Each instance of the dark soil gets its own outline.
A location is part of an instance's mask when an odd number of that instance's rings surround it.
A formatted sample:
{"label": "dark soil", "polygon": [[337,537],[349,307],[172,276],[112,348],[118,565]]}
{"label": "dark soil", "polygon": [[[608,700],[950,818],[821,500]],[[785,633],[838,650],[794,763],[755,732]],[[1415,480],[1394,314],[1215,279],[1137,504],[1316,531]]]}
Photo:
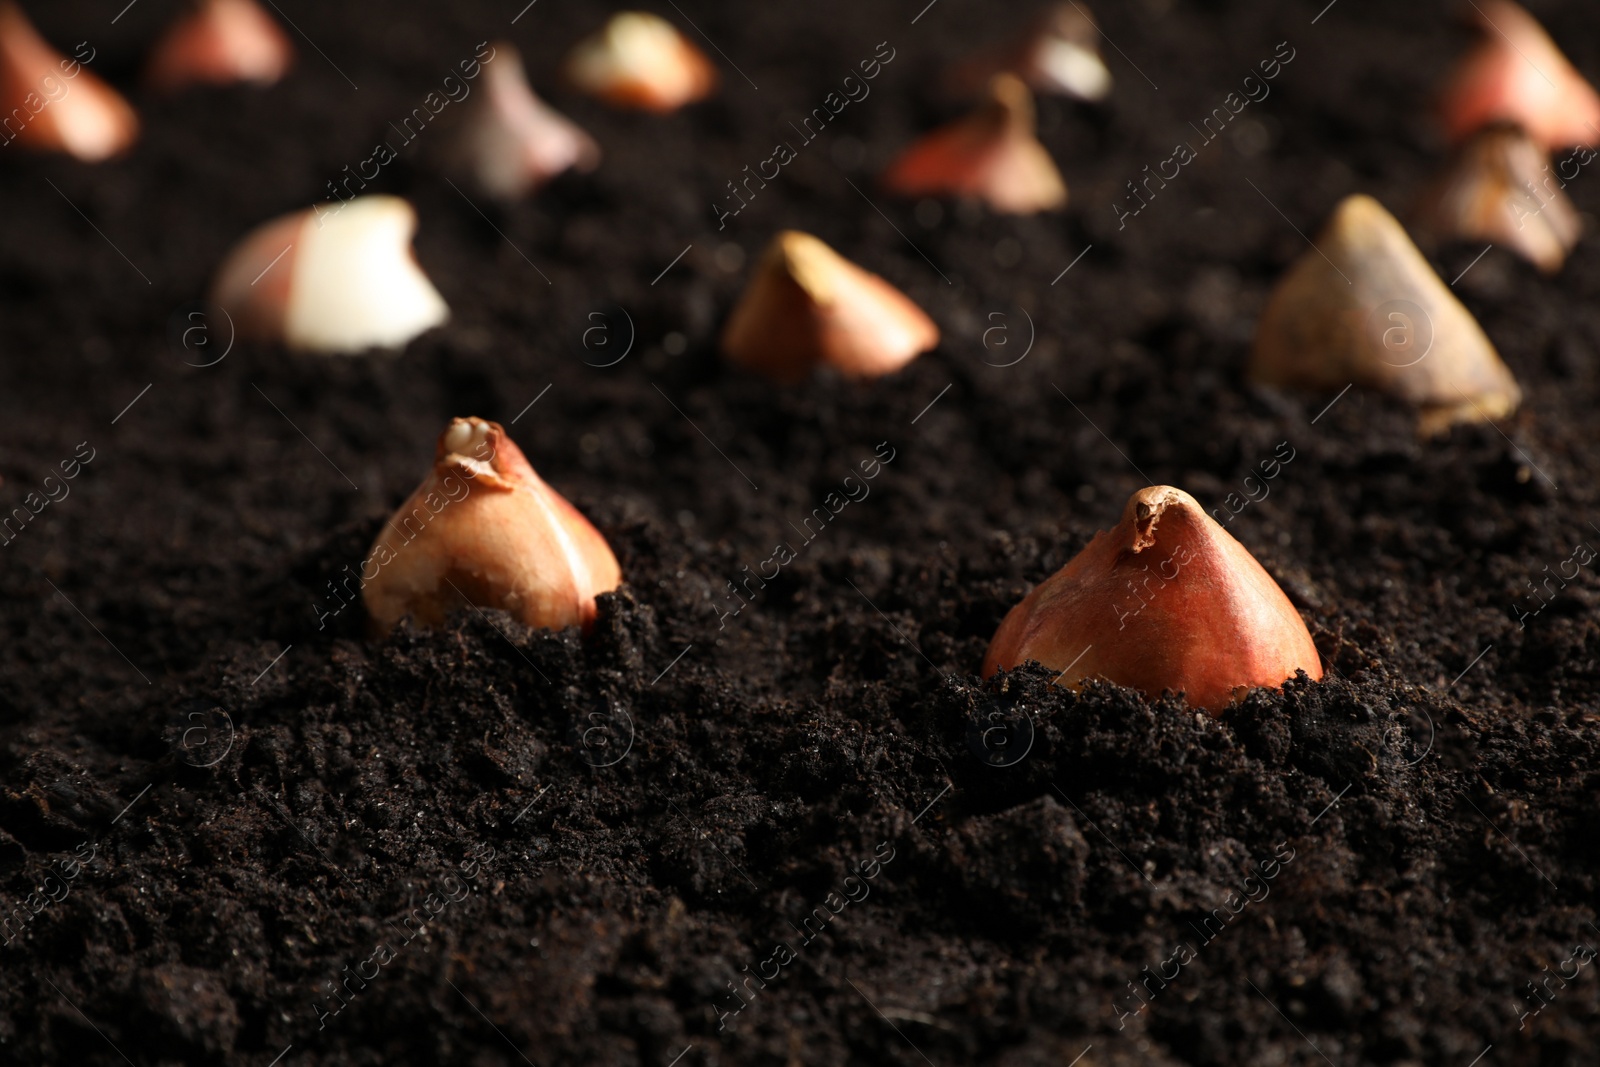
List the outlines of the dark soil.
{"label": "dark soil", "polygon": [[[56,43],[92,42],[99,72],[134,95],[147,129],[130,159],[96,168],[0,150],[1,506],[13,508],[85,440],[95,458],[9,546],[0,569],[0,886],[16,934],[0,948],[0,1060],[34,1064],[812,1064],[1455,1064],[1589,1064],[1600,1036],[1600,929],[1600,640],[1592,564],[1537,613],[1527,585],[1600,540],[1596,502],[1600,256],[1592,240],[1551,280],[1495,249],[1457,284],[1527,392],[1514,419],[1419,445],[1406,410],[1378,397],[1271,394],[1240,375],[1254,320],[1272,283],[1341,196],[1364,190],[1403,211],[1443,159],[1424,101],[1468,36],[1444,4],[1320,3],[1099,3],[1117,88],[1105,108],[1042,100],[1041,131],[1073,189],[1066,215],[1023,220],[895,202],[872,178],[913,135],[960,110],[935,85],[940,68],[1027,14],[963,0],[920,3],[678,4],[726,55],[717,100],[665,118],[615,113],[553,84],[559,56],[605,14],[595,3],[487,3],[277,6],[314,41],[281,86],[155,99],[136,90],[138,60],[176,6],[145,0],[111,25],[112,4],[32,5]],[[523,49],[536,85],[603,142],[605,164],[488,221],[416,156],[391,164],[373,187],[411,197],[422,218],[417,251],[455,317],[398,356],[330,360],[240,343],[217,365],[168,338],[230,242],[260,220],[313,201],[483,41],[509,36]],[[1074,696],[1027,668],[986,687],[976,676],[989,635],[1015,600],[1077,552],[1147,480],[1178,485],[1217,508],[1284,441],[1296,457],[1230,527],[1301,607],[1329,676],[1257,693],[1218,720],[1104,685]],[[446,630],[369,643],[358,605],[317,624],[336,579],[425,472],[436,435],[458,414],[494,418],[612,541],[627,575],[588,642],[467,610]],[[942,346],[884,382],[780,388],[725,368],[714,340],[756,254],[780,227],[808,229],[909,292],[944,329]],[[720,233],[711,204],[885,40],[895,54],[871,88]],[[1123,228],[1110,205],[1286,39],[1295,54],[1271,89]],[[730,592],[881,442],[894,461],[737,616]],[[1584,4],[1536,3],[1535,10],[1590,78],[1600,76],[1600,44]],[[1582,208],[1600,210],[1600,179],[1584,174],[1568,190]],[[1482,249],[1437,250],[1447,281]]]}

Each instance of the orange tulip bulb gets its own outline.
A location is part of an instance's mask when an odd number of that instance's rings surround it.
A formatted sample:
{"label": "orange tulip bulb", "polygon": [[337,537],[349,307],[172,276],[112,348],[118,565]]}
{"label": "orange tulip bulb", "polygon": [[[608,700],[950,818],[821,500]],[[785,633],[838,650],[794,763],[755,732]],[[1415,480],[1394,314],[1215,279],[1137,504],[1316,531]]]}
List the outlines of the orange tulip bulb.
{"label": "orange tulip bulb", "polygon": [[732,362],[785,382],[799,381],[819,365],[830,365],[845,377],[867,379],[893,373],[939,342],[938,328],[916,304],[888,282],[850,262],[818,238],[798,231],[785,231],[773,238],[722,334],[721,348]]}
{"label": "orange tulip bulb", "polygon": [[449,612],[469,607],[502,609],[529,627],[558,630],[577,625],[588,631],[597,616],[596,595],[618,588],[621,568],[602,535],[568,501],[542,480],[499,424],[476,418],[457,418],[439,438],[433,469],[378,535],[363,566],[363,598],[375,630],[384,634],[406,615],[425,627],[440,627]]}
{"label": "orange tulip bulb", "polygon": [[65,153],[87,163],[101,162],[124,154],[139,136],[139,122],[133,109],[122,96],[79,63],[61,55],[40,36],[20,8],[9,0],[0,0],[0,114],[8,118],[2,134],[5,144],[12,140],[32,150]]}
{"label": "orange tulip bulb", "polygon": [[1600,132],[1600,96],[1578,72],[1533,16],[1511,0],[1482,0],[1474,6],[1483,41],[1463,59],[1446,86],[1439,106],[1448,135],[1456,141],[1493,122],[1509,122],[1521,125],[1546,150],[1594,143]]}
{"label": "orange tulip bulb", "polygon": [[1028,87],[1016,76],[1001,73],[992,81],[986,101],[972,113],[932,132],[911,146],[893,163],[882,179],[885,188],[902,196],[957,196],[980,200],[996,211],[1011,214],[1030,214],[1065,207],[1069,191],[1049,154],[1035,136],[1035,109]]}
{"label": "orange tulip bulb", "polygon": [[1039,585],[1008,613],[992,640],[983,665],[984,677],[1034,660],[1060,673],[1055,682],[1075,688],[1095,676],[1155,696],[1167,689],[1183,693],[1188,703],[1215,715],[1251,687],[1275,688],[1301,670],[1314,680],[1322,677],[1320,659],[1303,620],[1273,579],[1244,547],[1208,516],[1194,498],[1170,485],[1142,489],[1131,497],[1117,526],[1099,534],[1062,569]]}
{"label": "orange tulip bulb", "polygon": [[286,34],[254,0],[200,0],[193,10],[172,25],[155,46],[147,67],[147,77],[151,85],[167,92],[199,84],[222,85],[238,83],[270,85],[281,79],[293,62],[294,50]]}
{"label": "orange tulip bulb", "polygon": [[614,15],[600,31],[576,44],[565,67],[570,81],[578,88],[614,106],[666,113],[711,95],[717,84],[717,72],[707,57],[669,22],[645,12],[622,12]]}

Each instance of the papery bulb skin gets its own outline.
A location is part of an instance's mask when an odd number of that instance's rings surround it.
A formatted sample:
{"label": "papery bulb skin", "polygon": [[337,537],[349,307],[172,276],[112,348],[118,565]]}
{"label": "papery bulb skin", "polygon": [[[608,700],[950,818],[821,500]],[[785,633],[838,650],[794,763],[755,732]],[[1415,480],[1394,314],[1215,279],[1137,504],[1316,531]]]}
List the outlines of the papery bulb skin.
{"label": "papery bulb skin", "polygon": [[882,181],[885,188],[901,196],[956,196],[979,200],[997,212],[1023,215],[1064,208],[1068,199],[1067,187],[1050,156],[1035,136],[1035,113],[1031,94],[1021,80],[1007,73],[995,77],[985,102],[971,114],[930,133],[908,148],[884,174]]}
{"label": "papery bulb skin", "polygon": [[1072,0],[1056,5],[1034,20],[1021,35],[997,48],[989,49],[954,66],[948,79],[953,89],[964,94],[980,90],[996,73],[1007,72],[1020,77],[1034,92],[1093,102],[1104,100],[1110,93],[1113,79],[1100,53],[1101,33],[1084,4]]}
{"label": "papery bulb skin", "polygon": [[783,231],[769,245],[723,331],[722,351],[736,364],[789,384],[804,379],[816,366],[829,365],[847,378],[868,379],[890,375],[939,342],[938,328],[916,304],[888,282],[845,259],[818,238],[796,231]]}
{"label": "papery bulb skin", "polygon": [[615,14],[599,32],[577,43],[566,63],[567,78],[578,88],[618,107],[667,113],[709,96],[716,88],[718,76],[709,59],[670,23],[651,14],[631,11]]}
{"label": "papery bulb skin", "polygon": [[576,626],[588,631],[597,616],[596,596],[620,586],[621,568],[603,536],[571,503],[542,480],[500,424],[476,418],[458,418],[440,435],[431,472],[381,529],[363,566],[363,598],[375,632],[383,635],[407,615],[425,629],[441,626],[450,612],[474,607],[502,609],[532,628],[555,630]]}
{"label": "papery bulb skin", "polygon": [[985,678],[1032,660],[1061,673],[1056,682],[1074,688],[1096,676],[1156,698],[1165,690],[1183,693],[1187,703],[1215,715],[1252,687],[1276,688],[1302,670],[1313,680],[1322,678],[1320,659],[1304,622],[1273,579],[1244,547],[1211,518],[1189,494],[1169,486],[1154,486],[1132,495],[1117,526],[1101,532],[1066,566],[1039,585],[1008,613],[992,640],[982,668]]}
{"label": "papery bulb skin", "polygon": [[[0,114],[11,118],[2,135],[33,151],[65,153],[85,163],[98,163],[124,155],[136,141],[141,128],[137,116],[128,101],[78,61],[67,58],[47,43],[14,2],[0,0]],[[18,118],[27,118],[19,127]]]}
{"label": "papery bulb skin", "polygon": [[449,320],[448,306],[414,259],[410,243],[416,227],[416,212],[403,198],[371,195],[295,212],[271,221],[248,233],[226,256],[212,285],[211,300],[228,311],[241,337],[282,342],[289,348],[332,355],[403,347],[415,337]]}
{"label": "papery bulb skin", "polygon": [[1476,132],[1458,149],[1442,176],[1425,192],[1417,220],[1419,229],[1439,239],[1494,243],[1516,252],[1546,274],[1557,273],[1582,234],[1582,223],[1577,210],[1550,166],[1548,154],[1519,127],[1498,124]]}
{"label": "papery bulb skin", "polygon": [[1336,391],[1353,384],[1400,399],[1417,409],[1419,436],[1438,436],[1454,424],[1490,421],[1510,414],[1520,404],[1521,390],[1479,324],[1434,271],[1397,220],[1372,197],[1354,194],[1341,202],[1313,244],[1281,277],[1259,319],[1247,376],[1262,384]]}
{"label": "papery bulb skin", "polygon": [[525,198],[566,170],[592,171],[600,161],[601,151],[594,139],[539,98],[528,83],[518,51],[509,42],[495,42],[493,58],[483,66],[483,80],[476,95],[465,103],[466,113],[444,151],[448,165],[489,196],[507,203]]}
{"label": "papery bulb skin", "polygon": [[152,87],[168,93],[196,85],[225,85],[243,83],[265,86],[278,82],[293,64],[294,50],[288,36],[255,0],[198,0],[193,10],[171,25],[154,47],[146,69],[146,77]]}
{"label": "papery bulb skin", "polygon": [[1547,151],[1594,143],[1600,134],[1600,95],[1577,71],[1535,18],[1519,5],[1508,0],[1478,0],[1472,7],[1482,36],[1479,44],[1463,58],[1449,79],[1440,100],[1440,116],[1451,140],[1461,140],[1484,126],[1500,122],[1519,125]]}

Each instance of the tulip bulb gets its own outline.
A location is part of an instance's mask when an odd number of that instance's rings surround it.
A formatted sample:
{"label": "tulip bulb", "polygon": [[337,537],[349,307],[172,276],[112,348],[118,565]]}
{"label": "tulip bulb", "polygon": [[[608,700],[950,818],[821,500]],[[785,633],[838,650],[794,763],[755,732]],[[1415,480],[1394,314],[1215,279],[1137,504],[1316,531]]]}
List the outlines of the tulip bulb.
{"label": "tulip bulb", "polygon": [[193,10],[170,27],[154,48],[147,69],[147,78],[156,89],[171,91],[197,84],[225,85],[242,82],[265,86],[279,81],[293,62],[293,48],[286,34],[254,0],[199,0]]}
{"label": "tulip bulb", "polygon": [[1271,577],[1244,547],[1208,516],[1194,498],[1170,485],[1142,489],[1129,499],[1118,526],[1099,534],[1066,566],[1039,585],[1008,613],[992,640],[983,665],[984,677],[1032,660],[1061,673],[1054,681],[1075,688],[1095,676],[1157,697],[1164,689],[1183,693],[1188,703],[1216,715],[1250,687],[1276,688],[1300,670],[1313,680],[1322,678],[1320,659],[1303,620]]}
{"label": "tulip bulb", "polygon": [[821,363],[831,366],[848,378],[872,378],[890,374],[938,343],[938,328],[907,296],[881,278],[849,262],[818,238],[798,231],[783,231],[770,244],[724,330],[721,348],[732,362],[788,383],[802,379]]}
{"label": "tulip bulb", "polygon": [[980,199],[996,211],[1014,214],[1030,214],[1066,206],[1068,189],[1049,154],[1035,137],[1035,113],[1032,97],[1023,81],[1008,73],[994,77],[986,102],[968,116],[934,131],[910,147],[885,173],[882,183],[891,191],[904,196],[951,195]]}
{"label": "tulip bulb", "polygon": [[600,147],[588,134],[539,99],[529,86],[518,51],[510,43],[496,42],[493,57],[484,67],[484,79],[478,96],[466,105],[468,110],[447,151],[452,163],[483,191],[502,201],[518,200],[570,168],[588,172],[599,164]]}
{"label": "tulip bulb", "polygon": [[139,136],[138,117],[123,97],[75,60],[68,59],[51,47],[12,0],[0,0],[0,113],[6,120],[0,136],[34,150],[66,153],[84,162],[100,162],[125,153]]}
{"label": "tulip bulb", "polygon": [[1600,96],[1578,72],[1533,16],[1511,0],[1482,0],[1474,5],[1483,40],[1459,64],[1446,86],[1439,106],[1448,135],[1457,141],[1490,123],[1507,122],[1522,126],[1546,150],[1591,144],[1600,133]]}
{"label": "tulip bulb", "polygon": [[1039,19],[1015,42],[957,66],[952,77],[955,87],[967,92],[982,86],[996,73],[1004,71],[1018,75],[1037,93],[1065,96],[1091,102],[1104,99],[1110,92],[1113,79],[1099,52],[1100,32],[1090,13],[1080,3],[1060,3]]}
{"label": "tulip bulb", "polygon": [[614,105],[664,113],[709,96],[717,84],[717,73],[707,57],[669,22],[644,12],[624,12],[614,15],[600,31],[576,44],[566,64],[567,75],[575,86]]}
{"label": "tulip bulb", "polygon": [[363,598],[375,630],[384,634],[406,615],[425,627],[440,627],[449,612],[471,606],[504,610],[529,627],[558,630],[577,625],[588,631],[597,616],[596,595],[619,587],[621,568],[603,537],[578,510],[540,478],[500,424],[476,418],[456,418],[439,438],[433,469],[380,532],[363,567]]}
{"label": "tulip bulb", "polygon": [[1478,131],[1460,148],[1441,179],[1426,193],[1419,214],[1419,227],[1439,238],[1478,242],[1488,241],[1513,250],[1549,275],[1558,271],[1577,242],[1582,228],[1577,210],[1550,169],[1548,154],[1519,127],[1498,125]]}
{"label": "tulip bulb", "polygon": [[1454,423],[1493,420],[1511,413],[1521,401],[1520,389],[1481,327],[1430,266],[1397,220],[1373,198],[1357,194],[1342,201],[1315,242],[1287,271],[1274,290],[1258,323],[1249,370],[1250,378],[1269,385],[1336,390],[1355,384],[1397,397],[1418,409],[1418,432],[1425,437],[1443,433]]}
{"label": "tulip bulb", "polygon": [[449,310],[413,257],[409,244],[416,227],[416,213],[404,199],[385,195],[372,195],[285,215],[252,231],[226,256],[214,282],[212,300],[229,312],[240,335],[281,341],[291,348],[324,353],[353,353],[372,348],[400,348],[416,336],[448,320]]}

